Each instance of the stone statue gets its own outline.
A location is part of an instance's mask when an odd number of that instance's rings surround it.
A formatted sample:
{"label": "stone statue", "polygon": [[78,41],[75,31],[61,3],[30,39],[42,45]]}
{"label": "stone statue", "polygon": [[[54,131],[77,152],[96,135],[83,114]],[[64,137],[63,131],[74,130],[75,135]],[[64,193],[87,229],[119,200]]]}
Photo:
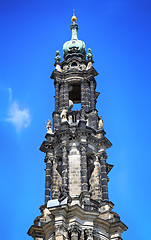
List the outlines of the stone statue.
{"label": "stone statue", "polygon": [[69,125],[70,124],[72,123],[72,115],[69,115],[68,118]]}
{"label": "stone statue", "polygon": [[92,50],[89,48],[88,47],[88,52],[86,56],[88,60],[92,60],[93,56],[92,54]]}
{"label": "stone statue", "polygon": [[99,117],[98,128],[102,128],[103,127],[103,123],[102,116]]}
{"label": "stone statue", "polygon": [[60,115],[62,120],[60,121],[64,122],[67,121],[67,110],[65,109],[63,109],[61,113],[61,115]]}
{"label": "stone statue", "polygon": [[56,63],[60,63],[61,59],[59,51],[56,51],[56,55],[55,60]]}
{"label": "stone statue", "polygon": [[55,63],[56,69],[57,71],[62,72],[62,70],[60,66],[60,63],[61,59],[59,51],[56,51]]}
{"label": "stone statue", "polygon": [[46,122],[46,125],[47,133],[52,133],[51,125],[51,121],[49,119],[47,124]]}

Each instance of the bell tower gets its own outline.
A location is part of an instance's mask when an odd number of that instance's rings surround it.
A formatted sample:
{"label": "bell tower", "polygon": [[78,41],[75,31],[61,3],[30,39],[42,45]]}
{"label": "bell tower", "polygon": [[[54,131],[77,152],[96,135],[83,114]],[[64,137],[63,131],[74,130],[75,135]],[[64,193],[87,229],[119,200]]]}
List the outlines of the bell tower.
{"label": "bell tower", "polygon": [[66,42],[63,46],[64,61],[62,63],[59,51],[56,51],[55,64],[55,69],[52,73],[51,77],[54,81],[55,91],[55,109],[52,115],[53,119],[53,127],[48,119],[47,128],[46,139],[42,144],[40,148],[46,155],[44,160],[46,164],[45,189],[45,203],[40,207],[41,215],[35,218],[33,225],[29,229],[28,234],[36,240],[62,240],[66,239],[77,240],[121,240],[121,236],[122,232],[127,230],[126,226],[120,219],[119,215],[113,211],[114,204],[109,200],[108,193],[108,174],[113,166],[107,162],[107,157],[106,150],[112,146],[111,142],[105,137],[102,117],[98,117],[98,112],[96,108],[96,101],[99,94],[96,90],[96,82],[95,78],[98,74],[93,65],[93,56],[90,47],[86,55],[85,42],[78,39],[77,35],[78,27],[76,15],[73,14],[70,27],[72,32],[71,40]]}

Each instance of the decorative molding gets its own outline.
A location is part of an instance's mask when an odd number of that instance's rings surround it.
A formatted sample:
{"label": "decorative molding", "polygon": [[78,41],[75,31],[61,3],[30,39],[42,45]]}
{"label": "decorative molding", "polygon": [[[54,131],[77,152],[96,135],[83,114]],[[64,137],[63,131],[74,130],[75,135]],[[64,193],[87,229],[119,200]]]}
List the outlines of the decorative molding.
{"label": "decorative molding", "polygon": [[100,160],[106,160],[107,159],[107,155],[105,151],[101,151],[103,152],[99,153]]}
{"label": "decorative molding", "polygon": [[87,144],[85,143],[80,143],[80,152],[86,152],[87,150]]}

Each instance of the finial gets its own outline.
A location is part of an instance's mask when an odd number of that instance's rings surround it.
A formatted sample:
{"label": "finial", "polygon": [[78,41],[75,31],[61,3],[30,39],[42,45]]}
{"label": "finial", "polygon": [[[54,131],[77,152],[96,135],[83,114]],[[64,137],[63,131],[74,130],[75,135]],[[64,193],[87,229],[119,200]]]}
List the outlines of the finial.
{"label": "finial", "polygon": [[75,12],[73,8],[73,15],[71,19],[72,22],[76,22],[77,21],[77,17],[75,16]]}

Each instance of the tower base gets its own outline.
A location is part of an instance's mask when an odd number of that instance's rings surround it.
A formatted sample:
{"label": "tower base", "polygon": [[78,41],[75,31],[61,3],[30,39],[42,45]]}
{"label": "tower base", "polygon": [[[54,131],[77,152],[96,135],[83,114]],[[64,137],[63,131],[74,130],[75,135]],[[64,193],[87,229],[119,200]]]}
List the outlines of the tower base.
{"label": "tower base", "polygon": [[121,234],[127,230],[127,226],[121,221],[119,215],[112,211],[113,207],[113,202],[105,202],[97,205],[94,200],[86,199],[90,201],[85,202],[84,198],[74,198],[69,204],[67,198],[60,203],[59,204],[58,200],[52,200],[48,201],[47,205],[41,207],[42,211],[41,216],[37,217],[34,222],[34,225],[31,226],[27,234],[31,236],[36,240],[62,240],[66,239],[77,240],[86,240],[84,239],[93,240],[121,240]]}

